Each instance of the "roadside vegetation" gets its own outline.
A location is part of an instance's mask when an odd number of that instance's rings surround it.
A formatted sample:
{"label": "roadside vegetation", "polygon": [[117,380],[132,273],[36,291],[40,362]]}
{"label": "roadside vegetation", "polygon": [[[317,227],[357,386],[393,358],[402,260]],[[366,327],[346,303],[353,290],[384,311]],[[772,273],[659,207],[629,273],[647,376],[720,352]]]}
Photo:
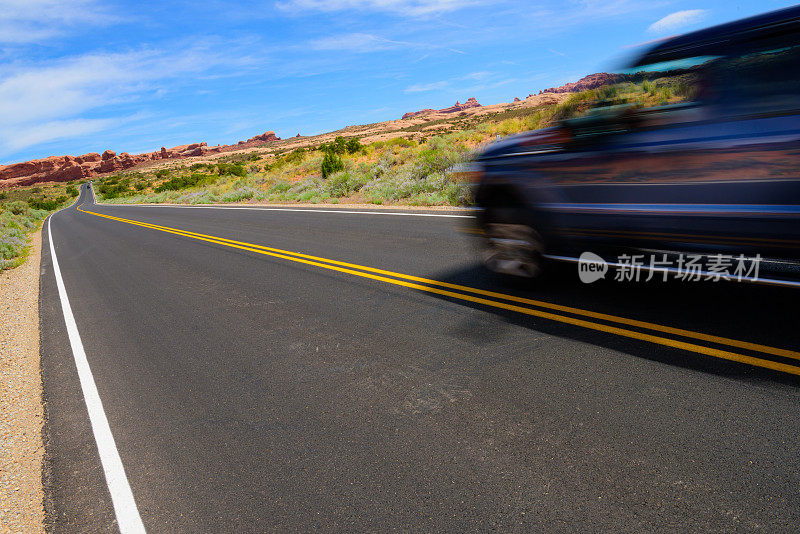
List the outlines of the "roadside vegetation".
{"label": "roadside vegetation", "polygon": [[422,127],[413,126],[397,132],[401,137],[364,144],[357,138],[339,137],[329,143],[289,151],[278,149],[268,152],[239,153],[221,157],[213,162],[179,166],[152,172],[130,172],[97,180],[95,189],[103,201],[117,203],[170,203],[195,204],[247,202],[302,203],[351,203],[466,206],[471,203],[470,186],[458,171],[480,146],[499,137],[548,126],[559,120],[577,116],[593,108],[623,104],[644,107],[676,103],[690,98],[691,85],[678,77],[628,82],[574,94],[560,104],[516,109],[480,117],[456,117],[438,126],[435,121]]}
{"label": "roadside vegetation", "polygon": [[0,190],[0,271],[18,266],[24,261],[28,254],[30,241],[29,234],[39,228],[42,222],[49,213],[71,203],[79,195],[78,186],[72,182],[64,184],[44,184],[36,186],[16,188],[7,190]]}
{"label": "roadside vegetation", "polygon": [[[597,108],[623,104],[646,107],[677,103],[691,98],[692,84],[684,77],[664,77],[620,84],[574,94],[559,104],[509,110],[479,117],[465,116],[408,127],[395,133],[398,137],[366,144],[354,137],[339,137],[329,143],[292,150],[278,149],[224,155],[213,161],[147,171],[126,172],[94,180],[95,191],[102,201],[114,203],[166,203],[199,204],[245,202],[302,203],[360,203],[419,206],[467,206],[471,204],[471,187],[459,171],[481,145],[503,136],[550,126],[559,120],[578,116]],[[37,229],[47,214],[72,202],[78,194],[79,181],[56,184],[43,184],[0,191],[0,270],[21,264],[28,251],[29,233]]]}

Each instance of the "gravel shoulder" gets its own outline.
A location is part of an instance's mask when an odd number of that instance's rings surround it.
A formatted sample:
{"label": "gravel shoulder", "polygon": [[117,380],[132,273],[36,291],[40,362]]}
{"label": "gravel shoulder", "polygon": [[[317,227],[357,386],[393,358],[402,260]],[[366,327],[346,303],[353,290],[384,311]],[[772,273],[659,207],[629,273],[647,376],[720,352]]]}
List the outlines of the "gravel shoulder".
{"label": "gravel shoulder", "polygon": [[42,471],[44,449],[42,440],[43,412],[40,364],[38,304],[40,263],[42,238],[40,230],[30,235],[32,248],[29,257],[21,266],[0,273],[0,534],[11,532],[35,533],[44,531]]}

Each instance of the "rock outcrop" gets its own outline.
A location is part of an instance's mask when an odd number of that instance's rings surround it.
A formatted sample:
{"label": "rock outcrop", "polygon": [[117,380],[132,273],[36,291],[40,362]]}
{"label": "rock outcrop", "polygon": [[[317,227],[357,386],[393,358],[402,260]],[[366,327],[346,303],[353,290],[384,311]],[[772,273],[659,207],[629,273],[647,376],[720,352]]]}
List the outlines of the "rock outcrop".
{"label": "rock outcrop", "polygon": [[450,107],[441,109],[438,111],[441,113],[454,113],[481,106],[473,96],[463,103],[463,104],[457,101],[456,104]]}
{"label": "rock outcrop", "polygon": [[148,161],[167,159],[179,159],[260,146],[279,140],[274,132],[269,131],[234,145],[219,145],[210,147],[204,142],[178,146],[171,148],[161,147],[160,151],[133,155],[123,152],[118,155],[114,150],[107,150],[102,153],[91,153],[79,156],[56,156],[8,165],[0,166],[0,186],[23,186],[43,182],[61,182],[87,178],[103,173],[115,172],[133,167]]}
{"label": "rock outcrop", "polygon": [[427,109],[420,110],[418,111],[405,113],[402,117],[402,119],[406,119],[415,117],[423,114],[436,112],[437,110],[430,108],[425,108]]}
{"label": "rock outcrop", "polygon": [[593,89],[606,85],[617,83],[623,80],[625,76],[620,74],[606,73],[602,72],[588,75],[575,82],[571,82],[561,86],[557,87],[540,90],[538,94],[549,93],[567,93],[578,92],[586,90]]}
{"label": "rock outcrop", "polygon": [[414,112],[405,113],[402,117],[404,119],[412,118],[421,115],[431,113],[443,113],[447,114],[459,112],[472,108],[481,107],[481,104],[473,97],[469,97],[463,104],[458,101],[452,106],[437,110],[429,108]]}

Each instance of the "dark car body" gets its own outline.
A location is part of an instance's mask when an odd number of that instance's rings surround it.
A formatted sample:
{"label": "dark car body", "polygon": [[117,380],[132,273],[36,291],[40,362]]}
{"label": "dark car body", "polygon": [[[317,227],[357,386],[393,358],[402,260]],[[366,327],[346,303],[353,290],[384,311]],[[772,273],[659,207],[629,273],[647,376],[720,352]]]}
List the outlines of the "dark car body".
{"label": "dark car body", "polygon": [[481,210],[478,222],[488,238],[487,263],[495,270],[527,275],[536,273],[535,261],[525,266],[524,257],[541,254],[572,258],[578,251],[610,247],[755,255],[794,260],[800,259],[800,8],[795,7],[672,38],[647,51],[630,65],[630,73],[654,64],[672,65],[664,74],[690,74],[698,89],[688,102],[636,109],[621,104],[594,111],[580,118],[561,121],[554,127],[509,137],[488,147],[474,161],[481,177],[474,196]]}

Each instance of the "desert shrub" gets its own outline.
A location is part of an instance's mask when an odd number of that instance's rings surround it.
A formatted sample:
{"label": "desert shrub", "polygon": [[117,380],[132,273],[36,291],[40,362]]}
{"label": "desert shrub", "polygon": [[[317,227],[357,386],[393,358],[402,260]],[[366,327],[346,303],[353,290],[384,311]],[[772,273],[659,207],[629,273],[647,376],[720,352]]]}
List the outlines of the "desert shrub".
{"label": "desert shrub", "polygon": [[71,197],[75,197],[79,195],[79,191],[78,190],[75,186],[71,185],[69,185],[65,190],[66,194]]}
{"label": "desert shrub", "polygon": [[553,121],[565,119],[572,117],[588,107],[589,103],[597,100],[597,92],[592,90],[572,94],[564,101],[556,105],[550,118]]}
{"label": "desert shrub", "polygon": [[235,189],[228,192],[223,195],[220,200],[223,202],[235,202],[244,200],[265,198],[266,195],[260,190],[250,187],[240,187],[242,188]]}
{"label": "desert shrub", "polygon": [[174,191],[204,185],[209,185],[215,181],[216,177],[200,173],[194,173],[187,175],[179,176],[166,181],[156,187],[154,191],[158,193],[166,191]]}
{"label": "desert shrub", "polygon": [[20,215],[24,213],[28,210],[28,206],[24,202],[17,200],[7,204],[7,208],[12,214],[16,215]]}
{"label": "desert shrub", "polygon": [[62,195],[53,199],[40,197],[31,197],[26,201],[30,207],[37,210],[53,211],[68,200],[67,196]]}
{"label": "desert shrub", "polygon": [[218,163],[217,166],[220,175],[231,175],[235,176],[244,177],[247,175],[247,171],[243,165],[236,163],[229,164],[227,163]]}
{"label": "desert shrub", "polygon": [[280,180],[274,183],[267,189],[267,193],[271,195],[274,194],[281,194],[285,193],[291,189],[292,184],[287,181]]}
{"label": "desert shrub", "polygon": [[1,192],[0,190],[0,200],[4,200],[8,198],[8,196],[5,192]]}
{"label": "desert shrub", "polygon": [[97,186],[97,191],[101,194],[104,199],[110,199],[132,194],[132,190],[130,189],[131,177],[126,177],[124,178],[118,175],[116,175],[99,182]]}
{"label": "desert shrub", "polygon": [[345,146],[346,150],[349,154],[354,154],[359,151],[363,148],[358,138],[352,138],[347,141]]}
{"label": "desert shrub", "polygon": [[[170,175],[170,171],[167,169],[159,169],[155,174],[156,178],[161,179],[162,179]],[[194,165],[191,167],[194,168]]]}
{"label": "desert shrub", "polygon": [[[208,172],[213,172],[215,169],[215,164],[203,163],[194,163],[188,168],[192,171],[205,170]],[[167,171],[166,176],[170,173]]]}
{"label": "desert shrub", "polygon": [[336,155],[341,155],[347,153],[347,140],[342,136],[337,136],[334,140],[328,143],[324,143],[318,148],[323,152]]}
{"label": "desert shrub", "polygon": [[397,137],[384,141],[377,141],[371,144],[374,148],[379,149],[389,147],[411,148],[417,146],[417,144],[415,141],[401,137]]}
{"label": "desert shrub", "polygon": [[325,185],[325,191],[332,197],[343,197],[359,190],[369,181],[370,176],[357,170],[355,171],[342,171],[335,173],[329,177]]}
{"label": "desert shrub", "polygon": [[321,164],[321,172],[323,178],[327,178],[336,172],[344,170],[345,166],[341,158],[338,154],[331,152],[326,152]]}
{"label": "desert shrub", "polygon": [[605,100],[611,100],[617,97],[619,90],[619,86],[615,84],[611,84],[609,85],[601,86],[597,91],[598,99],[602,101]]}
{"label": "desert shrub", "polygon": [[296,149],[287,155],[285,157],[285,161],[289,163],[299,164],[305,159],[306,155],[306,149],[302,147]]}
{"label": "desert shrub", "polygon": [[210,204],[218,201],[218,197],[209,191],[207,189],[184,194],[175,199],[176,202],[190,204]]}

